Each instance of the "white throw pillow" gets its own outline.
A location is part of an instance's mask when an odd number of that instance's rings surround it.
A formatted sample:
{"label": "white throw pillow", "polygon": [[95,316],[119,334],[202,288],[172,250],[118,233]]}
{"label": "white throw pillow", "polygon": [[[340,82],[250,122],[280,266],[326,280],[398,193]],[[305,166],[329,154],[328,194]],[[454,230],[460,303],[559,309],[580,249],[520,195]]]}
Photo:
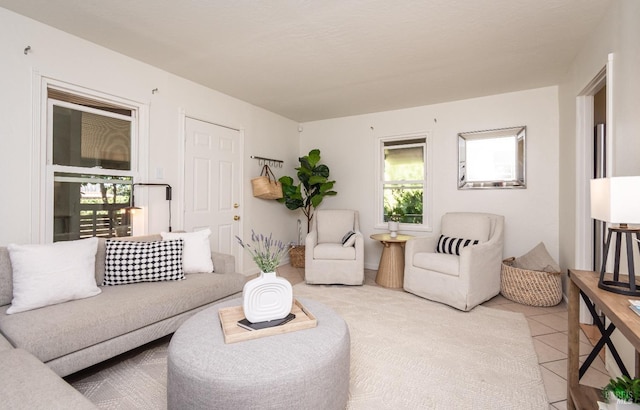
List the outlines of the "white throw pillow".
{"label": "white throw pillow", "polygon": [[183,260],[183,273],[192,273],[213,272],[214,268],[211,256],[210,239],[211,230],[208,227],[207,229],[186,233],[161,232],[162,240],[184,239]]}
{"label": "white throw pillow", "polygon": [[12,266],[13,284],[13,297],[11,305],[7,310],[6,314],[12,314],[72,300],[85,298],[97,295],[102,291],[97,287],[95,279],[95,258],[97,250],[98,238],[93,238],[42,245],[21,245],[11,244],[7,247],[9,252]]}

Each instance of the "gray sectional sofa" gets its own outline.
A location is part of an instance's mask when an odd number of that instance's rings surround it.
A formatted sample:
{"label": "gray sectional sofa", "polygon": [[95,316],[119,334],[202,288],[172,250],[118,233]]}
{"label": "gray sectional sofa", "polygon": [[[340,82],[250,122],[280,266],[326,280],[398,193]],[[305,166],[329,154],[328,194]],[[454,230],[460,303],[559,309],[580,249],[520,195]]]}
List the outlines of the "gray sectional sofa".
{"label": "gray sectional sofa", "polygon": [[1,394],[0,409],[15,410],[23,409],[36,410],[42,409],[51,410],[63,410],[72,409],[77,410],[96,409],[97,407],[40,361],[36,357],[24,350],[15,348],[0,334],[0,387]]}
{"label": "gray sectional sofa", "polygon": [[[212,252],[215,272],[186,274],[186,279],[181,281],[147,282],[113,286],[101,286],[102,292],[95,296],[13,314],[5,314],[12,300],[12,271],[8,249],[0,246],[0,355],[11,356],[14,360],[0,358],[0,375],[4,377],[19,371],[14,363],[24,363],[24,369],[38,368],[37,361],[42,362],[58,376],[65,376],[172,333],[189,317],[212,304],[241,292],[247,277],[235,272],[233,256]],[[100,239],[96,259],[96,282],[100,285],[104,276],[105,264],[105,239]],[[123,238],[120,240],[151,241],[162,240],[159,234],[140,237]]]}

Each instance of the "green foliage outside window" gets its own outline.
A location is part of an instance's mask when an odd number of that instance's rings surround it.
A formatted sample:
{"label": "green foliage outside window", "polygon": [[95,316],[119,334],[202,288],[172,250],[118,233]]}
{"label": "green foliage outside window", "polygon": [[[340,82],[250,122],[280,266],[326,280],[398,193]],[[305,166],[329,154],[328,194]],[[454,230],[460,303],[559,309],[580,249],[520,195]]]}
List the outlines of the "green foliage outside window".
{"label": "green foliage outside window", "polygon": [[398,188],[389,190],[390,195],[385,195],[384,212],[384,221],[394,220],[403,223],[421,224],[423,220],[423,189],[416,189],[408,190]]}

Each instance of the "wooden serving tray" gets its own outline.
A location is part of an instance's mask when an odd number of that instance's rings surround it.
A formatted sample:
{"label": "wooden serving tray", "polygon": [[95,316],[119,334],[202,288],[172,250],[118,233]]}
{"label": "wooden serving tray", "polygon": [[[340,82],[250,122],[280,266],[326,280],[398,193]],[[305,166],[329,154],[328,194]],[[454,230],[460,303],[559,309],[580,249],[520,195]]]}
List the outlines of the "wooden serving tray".
{"label": "wooden serving tray", "polygon": [[233,343],[241,341],[250,340],[272,335],[282,334],[304,329],[312,328],[317,326],[317,319],[296,299],[294,299],[291,312],[297,316],[293,320],[283,325],[257,330],[247,330],[237,325],[237,322],[245,318],[242,306],[237,306],[219,309],[219,316],[225,343]]}

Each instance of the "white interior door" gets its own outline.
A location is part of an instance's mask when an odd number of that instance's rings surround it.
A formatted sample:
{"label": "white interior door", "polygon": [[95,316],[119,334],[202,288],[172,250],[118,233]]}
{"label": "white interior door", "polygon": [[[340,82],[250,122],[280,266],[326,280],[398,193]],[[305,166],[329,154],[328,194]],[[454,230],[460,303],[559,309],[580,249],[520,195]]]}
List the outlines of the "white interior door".
{"label": "white interior door", "polygon": [[188,231],[210,228],[212,232],[211,239],[212,250],[223,253],[234,255],[236,260],[236,271],[240,271],[240,258],[234,237],[239,234],[241,217],[240,196],[241,144],[240,131],[190,118],[186,118],[185,127],[185,137],[184,229]]}

